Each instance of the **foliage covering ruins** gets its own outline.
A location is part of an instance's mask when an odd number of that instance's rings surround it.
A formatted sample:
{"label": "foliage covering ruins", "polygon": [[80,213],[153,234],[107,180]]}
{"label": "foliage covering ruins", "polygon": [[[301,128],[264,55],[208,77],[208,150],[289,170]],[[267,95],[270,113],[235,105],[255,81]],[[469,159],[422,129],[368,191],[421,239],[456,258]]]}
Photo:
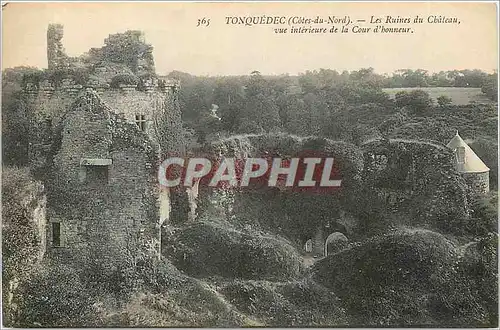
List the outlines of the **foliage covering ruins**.
{"label": "foliage covering ruins", "polygon": [[[110,35],[102,46],[78,57],[68,57],[63,49],[63,26],[50,24],[47,33],[48,69],[15,68],[2,71],[3,171],[2,175],[3,311],[5,325],[16,327],[225,327],[268,326],[279,327],[415,326],[498,327],[497,260],[497,127],[496,78],[476,69],[429,74],[423,70],[400,70],[391,77],[378,76],[371,68],[342,73],[325,69],[296,76],[263,76],[257,71],[243,77],[196,77],[177,71],[163,77],[155,73],[153,49],[138,30]],[[219,189],[200,185],[189,189],[161,189],[155,176],[161,160],[169,156],[206,155],[210,158],[293,157],[309,150],[334,157],[342,174],[342,190],[331,194],[311,194],[264,186],[247,189]],[[446,96],[436,99],[417,87],[480,88],[487,97],[485,102],[456,105]],[[460,148],[491,171],[460,171]],[[382,88],[411,87],[390,97]],[[460,143],[458,149],[447,143],[452,139]]]}

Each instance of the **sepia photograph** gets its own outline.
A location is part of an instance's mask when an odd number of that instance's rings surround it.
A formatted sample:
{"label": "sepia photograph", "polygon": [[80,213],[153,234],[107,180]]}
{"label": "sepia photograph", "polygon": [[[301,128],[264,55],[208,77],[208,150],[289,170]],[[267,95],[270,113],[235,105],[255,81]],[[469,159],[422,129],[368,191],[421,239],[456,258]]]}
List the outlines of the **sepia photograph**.
{"label": "sepia photograph", "polygon": [[188,2],[36,2],[2,1],[1,170],[2,328],[381,328],[498,328],[498,301],[498,5],[495,1],[469,2],[337,2]]}

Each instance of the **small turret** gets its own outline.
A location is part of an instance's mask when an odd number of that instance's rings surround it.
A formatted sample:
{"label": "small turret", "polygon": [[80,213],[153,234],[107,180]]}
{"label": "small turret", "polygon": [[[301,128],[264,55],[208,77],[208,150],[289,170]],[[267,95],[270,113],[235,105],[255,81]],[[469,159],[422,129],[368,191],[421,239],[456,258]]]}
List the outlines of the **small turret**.
{"label": "small turret", "polygon": [[447,145],[448,148],[452,149],[455,155],[455,162],[457,170],[464,178],[473,194],[484,194],[489,192],[489,172],[490,170],[469,146],[460,136],[458,130],[457,130],[456,134]]}

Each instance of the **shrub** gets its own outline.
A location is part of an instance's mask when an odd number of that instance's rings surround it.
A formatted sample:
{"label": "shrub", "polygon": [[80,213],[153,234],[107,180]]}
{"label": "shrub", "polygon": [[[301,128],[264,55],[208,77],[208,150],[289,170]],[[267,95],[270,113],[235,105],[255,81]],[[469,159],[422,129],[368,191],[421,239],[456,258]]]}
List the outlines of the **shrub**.
{"label": "shrub", "polygon": [[75,67],[70,70],[70,75],[73,79],[75,83],[75,84],[84,85],[88,83],[90,76],[90,74],[89,69],[82,67]]}
{"label": "shrub", "polygon": [[245,314],[257,317],[267,326],[291,327],[304,326],[338,326],[347,325],[346,315],[340,306],[340,302],[333,292],[309,279],[283,283],[263,281],[251,281],[235,280],[223,284],[219,292],[223,294],[227,300]]}
{"label": "shrub", "polygon": [[32,179],[27,168],[18,168],[4,167],[2,174],[2,266],[2,290],[4,319],[6,323],[14,322],[12,318],[15,314],[15,303],[11,303],[9,297],[15,289],[10,285],[25,281],[35,271],[42,247],[42,237],[45,233],[38,230],[39,221],[45,221],[45,219],[34,219],[33,215],[35,208],[42,204],[42,185]]}
{"label": "shrub", "polygon": [[39,326],[42,327],[75,327],[92,326],[94,313],[92,306],[93,302],[93,298],[89,295],[86,289],[81,283],[77,274],[73,269],[63,265],[52,266],[46,265],[39,269],[36,275],[21,285],[18,295],[19,299],[19,319],[16,326],[27,327]]}
{"label": "shrub", "polygon": [[263,279],[289,279],[298,276],[302,270],[302,261],[296,250],[286,241],[276,237],[246,234],[218,224],[204,223],[200,222],[184,229],[175,239],[175,251],[172,251],[174,264],[179,268],[194,276],[202,276],[219,275],[232,278]]}
{"label": "shrub", "polygon": [[467,231],[476,236],[484,236],[490,233],[494,233],[498,232],[497,226],[498,212],[498,198],[497,193],[492,193],[488,194],[490,195],[480,197],[473,200],[472,205],[472,209],[473,213],[471,218],[467,224]]}
{"label": "shrub", "polygon": [[[327,257],[314,265],[313,278],[320,283],[333,290],[342,300],[348,311],[354,318],[357,324],[402,326],[417,325],[476,326],[488,326],[490,302],[479,295],[470,273],[460,270],[459,251],[441,235],[431,231],[419,229],[403,229],[381,236]],[[489,282],[487,291],[496,290]]]}
{"label": "shrub", "polygon": [[449,97],[445,95],[440,95],[442,96],[437,97],[436,101],[440,107],[444,107],[451,104],[452,103],[452,99]]}
{"label": "shrub", "polygon": [[119,88],[121,84],[128,85],[137,85],[139,81],[139,80],[135,75],[127,74],[120,74],[113,77],[110,84],[111,88]]}

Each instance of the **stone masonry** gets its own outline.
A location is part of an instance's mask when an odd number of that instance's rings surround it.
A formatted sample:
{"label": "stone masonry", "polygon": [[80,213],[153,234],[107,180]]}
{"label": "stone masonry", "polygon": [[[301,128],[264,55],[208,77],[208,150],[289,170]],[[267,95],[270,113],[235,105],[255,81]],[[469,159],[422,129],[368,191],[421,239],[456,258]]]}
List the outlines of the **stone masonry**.
{"label": "stone masonry", "polygon": [[150,139],[133,124],[127,123],[125,119],[112,113],[94,91],[87,91],[75,101],[56,129],[56,141],[53,142],[51,172],[47,183],[48,193],[48,205],[47,214],[50,224],[48,229],[49,255],[57,259],[92,258],[92,260],[101,260],[104,265],[113,265],[134,261],[137,256],[151,248],[157,254],[159,246],[159,228],[156,207],[156,186],[153,180],[153,168],[157,158]]}
{"label": "stone masonry", "polygon": [[[128,63],[118,63],[115,58],[107,62],[105,55],[120,47],[113,41],[133,37],[136,42],[143,43],[143,35],[136,30],[110,36],[102,49],[93,49],[90,53],[98,54],[96,63],[89,62],[87,56],[71,58],[66,55],[62,43],[63,25],[51,24],[47,32],[48,69],[38,78],[27,79],[24,88],[25,99],[30,119],[30,166],[36,176],[44,182],[47,194],[46,255],[55,260],[80,263],[89,261],[111,270],[136,262],[146,255],[160,255],[160,226],[170,215],[170,195],[168,191],[160,191],[156,181],[156,171],[161,151],[158,128],[162,125],[166,113],[177,107],[177,93],[180,83],[155,75],[151,45],[143,44],[144,50],[136,60],[128,58]],[[131,85],[122,83],[111,88],[110,83],[113,76],[148,72],[148,76],[136,76],[139,82]],[[83,70],[91,75],[84,82],[78,74]]]}

